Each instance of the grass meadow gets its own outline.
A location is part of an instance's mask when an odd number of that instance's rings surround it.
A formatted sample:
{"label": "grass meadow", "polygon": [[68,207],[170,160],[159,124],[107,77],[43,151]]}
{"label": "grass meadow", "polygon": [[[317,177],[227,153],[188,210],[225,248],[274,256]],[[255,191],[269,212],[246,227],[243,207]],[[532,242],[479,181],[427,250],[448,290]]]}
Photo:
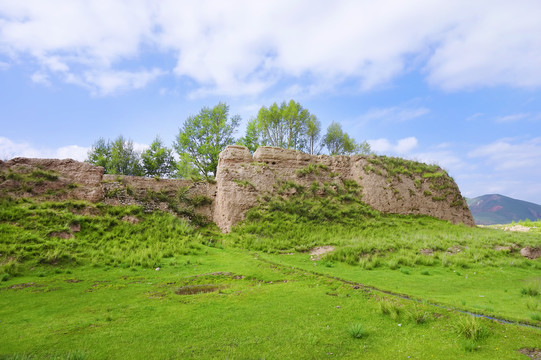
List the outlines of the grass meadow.
{"label": "grass meadow", "polygon": [[[539,354],[541,343],[541,261],[521,257],[520,247],[541,247],[539,232],[513,233],[499,229],[471,228],[426,217],[382,214],[364,205],[357,195],[359,188],[345,182],[342,187],[327,187],[321,197],[322,183],[311,189],[297,189],[296,195],[286,199],[279,196],[267,198],[228,234],[221,234],[214,225],[197,226],[169,213],[157,211],[148,213],[138,206],[120,207],[71,201],[41,202],[4,198],[0,204],[0,359],[319,359],[333,358],[342,359],[527,359],[526,354]],[[308,251],[318,246],[334,246],[333,252],[313,257]],[[510,324],[478,316],[484,315],[510,322]],[[541,223],[529,223],[533,227],[541,227]]]}

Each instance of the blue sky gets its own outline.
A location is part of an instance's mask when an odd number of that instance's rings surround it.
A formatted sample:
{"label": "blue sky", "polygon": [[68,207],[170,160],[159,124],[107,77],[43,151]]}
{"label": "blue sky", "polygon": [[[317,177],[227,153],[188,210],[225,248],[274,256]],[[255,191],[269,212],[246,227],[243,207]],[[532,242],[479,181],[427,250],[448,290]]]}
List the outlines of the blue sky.
{"label": "blue sky", "polygon": [[100,137],[113,139],[119,135],[129,138],[142,150],[158,134],[170,146],[185,118],[221,101],[229,104],[231,114],[241,114],[243,122],[237,136],[241,136],[246,122],[263,106],[293,98],[320,118],[324,129],[335,120],[358,141],[367,140],[377,153],[440,164],[454,177],[466,197],[497,193],[541,204],[541,20],[541,4],[538,0],[444,1],[431,0],[337,1],[85,1],[81,0],[19,1],[0,0],[0,160],[17,156],[85,159],[89,147]]}

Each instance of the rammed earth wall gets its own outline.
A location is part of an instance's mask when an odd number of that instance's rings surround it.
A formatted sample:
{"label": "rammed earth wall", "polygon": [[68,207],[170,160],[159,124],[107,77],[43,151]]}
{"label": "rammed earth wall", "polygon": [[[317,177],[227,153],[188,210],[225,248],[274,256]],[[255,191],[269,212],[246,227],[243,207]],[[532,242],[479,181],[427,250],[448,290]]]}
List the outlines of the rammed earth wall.
{"label": "rammed earth wall", "polygon": [[301,152],[271,147],[259,147],[252,156],[246,147],[238,146],[229,146],[221,154],[216,178],[217,188],[214,210],[214,221],[224,231],[229,231],[234,224],[243,219],[246,211],[255,205],[262,194],[273,194],[279,182],[292,181],[305,186],[310,186],[314,181],[331,184],[345,179],[356,181],[362,188],[363,201],[379,211],[390,213],[409,214],[424,214],[455,223],[463,223],[474,227],[473,217],[455,182],[440,168],[410,161],[374,156],[345,156],[309,155]]}
{"label": "rammed earth wall", "polygon": [[[242,220],[249,209],[257,204],[261,196],[275,194],[279,183],[294,182],[303,186],[309,186],[314,182],[331,185],[344,180],[352,180],[362,186],[362,200],[381,212],[407,214],[424,214],[452,222],[474,226],[473,218],[454,180],[438,167],[405,160],[376,156],[342,156],[310,155],[295,151],[271,147],[261,147],[252,155],[247,148],[240,146],[228,146],[220,155],[215,183],[156,179],[103,174],[103,168],[71,160],[37,159],[16,158],[5,162],[0,161],[0,192],[22,196],[38,196],[54,200],[71,198],[97,202],[101,201],[112,204],[138,204],[146,206],[150,209],[166,209],[173,204],[170,200],[174,198],[177,203],[189,204],[196,212],[215,222],[223,232],[228,232],[238,222]],[[39,171],[57,174],[57,178],[41,180]],[[25,184],[25,191],[20,191],[21,184]]]}

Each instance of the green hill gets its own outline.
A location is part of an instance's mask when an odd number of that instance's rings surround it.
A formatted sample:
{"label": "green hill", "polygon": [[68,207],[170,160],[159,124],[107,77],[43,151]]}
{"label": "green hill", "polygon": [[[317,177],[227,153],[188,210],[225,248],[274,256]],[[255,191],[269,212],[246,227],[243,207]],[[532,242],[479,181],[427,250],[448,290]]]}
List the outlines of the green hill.
{"label": "green hill", "polygon": [[490,194],[474,198],[467,199],[467,203],[477,225],[507,224],[512,222],[516,222],[527,219],[535,221],[541,219],[541,205],[512,198],[497,194]]}

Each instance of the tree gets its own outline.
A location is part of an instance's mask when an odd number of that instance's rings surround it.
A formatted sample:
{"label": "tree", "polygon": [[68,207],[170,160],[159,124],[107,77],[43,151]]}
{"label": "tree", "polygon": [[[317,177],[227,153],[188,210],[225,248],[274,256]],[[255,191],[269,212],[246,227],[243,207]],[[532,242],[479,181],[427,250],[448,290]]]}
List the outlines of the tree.
{"label": "tree", "polygon": [[237,144],[247,147],[253,154],[257,148],[262,145],[260,141],[261,135],[259,130],[257,126],[257,118],[252,118],[248,123],[246,128],[246,132],[245,136],[240,138],[237,142]]}
{"label": "tree", "polygon": [[195,180],[200,180],[202,176],[198,169],[194,165],[189,154],[184,153],[179,156],[179,160],[176,164],[176,172],[173,177]]}
{"label": "tree", "polygon": [[306,129],[307,147],[307,151],[311,154],[315,154],[320,152],[322,145],[319,141],[320,140],[321,124],[315,115],[312,114],[308,120]]}
{"label": "tree", "polygon": [[327,149],[330,155],[341,155],[364,154],[368,154],[371,152],[369,144],[365,141],[358,145],[355,140],[342,130],[341,125],[333,121],[329,126],[326,134],[323,140],[323,144]]}
{"label": "tree", "polygon": [[257,127],[261,133],[262,143],[272,146],[298,150],[304,150],[306,146],[306,130],[307,122],[310,117],[310,112],[291,99],[289,103],[283,102],[279,107],[276,102],[268,108],[264,106],[260,109],[257,118]]}
{"label": "tree", "polygon": [[140,155],[134,149],[132,141],[124,139],[121,135],[111,144],[110,162],[108,164],[109,169],[108,173],[113,174],[119,174],[137,176],[141,176],[144,174],[143,169],[140,163]]}
{"label": "tree", "polygon": [[175,161],[172,155],[172,150],[164,146],[161,139],[157,136],[156,137],[149,148],[141,154],[142,164],[146,176],[153,177],[169,177],[173,174],[176,167]]}
{"label": "tree", "polygon": [[224,103],[220,103],[212,108],[205,107],[195,116],[188,117],[181,128],[174,144],[175,149],[181,158],[183,158],[189,162],[199,171],[200,175],[206,178],[216,175],[219,153],[228,145],[234,144],[233,134],[238,125],[240,119],[239,115],[229,118],[229,107]]}
{"label": "tree", "polygon": [[101,166],[107,169],[107,164],[110,158],[110,143],[108,140],[107,144],[104,139],[100,137],[92,146],[88,153],[88,157],[86,162],[90,163],[96,166]]}
{"label": "tree", "polygon": [[116,174],[137,176],[141,176],[144,174],[143,169],[140,163],[140,155],[134,150],[132,141],[124,139],[123,136],[120,136],[112,142],[110,141],[105,142],[104,138],[100,138],[92,147],[88,154],[88,159],[85,161],[98,166],[103,166],[106,174]]}

